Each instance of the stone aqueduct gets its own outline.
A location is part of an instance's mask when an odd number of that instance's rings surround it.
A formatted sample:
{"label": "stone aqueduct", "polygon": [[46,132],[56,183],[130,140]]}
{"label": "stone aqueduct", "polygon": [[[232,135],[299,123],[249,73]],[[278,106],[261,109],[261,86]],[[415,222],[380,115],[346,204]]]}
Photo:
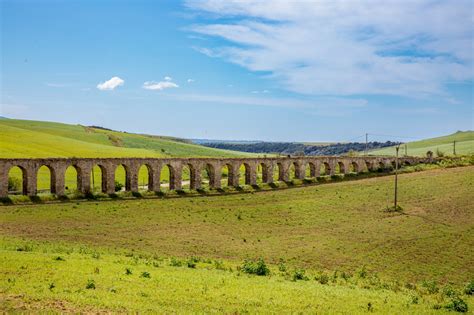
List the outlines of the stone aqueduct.
{"label": "stone aqueduct", "polygon": [[[144,165],[148,168],[148,191],[160,191],[160,179],[162,167],[168,166],[170,175],[169,182],[169,190],[180,190],[182,186],[182,173],[183,167],[188,166],[190,171],[190,189],[200,189],[202,182],[202,170],[207,169],[210,188],[221,188],[222,167],[228,167],[228,186],[239,186],[239,168],[245,165],[245,183],[249,185],[257,184],[257,168],[261,165],[262,183],[272,183],[274,169],[278,167],[278,181],[290,181],[290,167],[294,164],[294,177],[300,179],[305,177],[306,166],[310,166],[310,177],[319,177],[321,168],[325,169],[325,174],[333,175],[338,165],[341,173],[370,171],[381,168],[389,168],[395,166],[395,158],[389,157],[282,157],[266,158],[58,158],[36,159],[0,159],[0,197],[8,197],[8,182],[9,170],[14,167],[19,167],[23,174],[23,194],[33,196],[37,194],[37,177],[39,168],[45,166],[49,168],[51,176],[51,192],[59,196],[65,195],[65,173],[67,168],[71,166],[77,170],[77,190],[84,194],[91,192],[91,169],[96,165],[101,168],[102,178],[102,192],[110,194],[115,193],[115,169],[121,165],[126,169],[125,191],[138,192],[138,175],[140,167]],[[403,157],[398,159],[401,165],[432,162],[427,158]]]}

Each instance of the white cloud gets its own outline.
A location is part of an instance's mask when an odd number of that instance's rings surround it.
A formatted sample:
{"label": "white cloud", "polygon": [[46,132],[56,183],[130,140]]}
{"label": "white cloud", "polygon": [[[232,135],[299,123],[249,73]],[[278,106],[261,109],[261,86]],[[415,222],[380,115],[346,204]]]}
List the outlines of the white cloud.
{"label": "white cloud", "polygon": [[158,82],[152,81],[146,81],[148,82],[144,82],[143,87],[144,89],[151,90],[162,90],[170,88],[176,88],[180,87],[175,83],[170,81],[162,81]]}
{"label": "white cloud", "polygon": [[194,47],[206,56],[223,58],[250,70],[267,72],[288,90],[299,93],[317,95],[348,95],[371,94],[414,95],[434,95],[445,94],[447,83],[464,81],[474,78],[472,46],[474,32],[471,0],[444,1],[432,0],[413,0],[409,1],[389,0],[382,2],[333,0],[305,1],[267,0],[231,1],[204,0],[186,2],[188,7],[201,13],[212,13],[204,17],[215,18],[224,18],[201,25],[192,25],[191,30],[200,35],[223,38],[228,44],[211,47]]}
{"label": "white cloud", "polygon": [[351,98],[351,99],[335,97],[320,97],[317,99],[300,99],[281,97],[268,97],[232,95],[193,94],[169,94],[162,96],[175,100],[187,102],[201,102],[207,104],[216,104],[216,106],[226,105],[235,106],[246,106],[273,107],[297,109],[308,113],[329,116],[341,116],[350,114],[356,111],[360,111],[366,109],[369,101],[359,98]]}
{"label": "white cloud", "polygon": [[190,78],[186,80],[188,81],[186,82],[191,83],[195,82],[195,80]]}
{"label": "white cloud", "polygon": [[164,79],[166,81],[172,81],[172,78],[169,76],[165,76]]}
{"label": "white cloud", "polygon": [[97,87],[100,90],[114,90],[116,87],[121,86],[124,84],[124,80],[116,76],[114,77],[113,77],[109,80],[98,84]]}

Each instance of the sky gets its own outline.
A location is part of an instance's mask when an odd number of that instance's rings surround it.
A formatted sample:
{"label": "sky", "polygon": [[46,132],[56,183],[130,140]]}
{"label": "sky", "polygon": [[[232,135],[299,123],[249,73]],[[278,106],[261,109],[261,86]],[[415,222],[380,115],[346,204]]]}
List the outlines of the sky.
{"label": "sky", "polygon": [[474,51],[474,9],[472,0],[388,0],[342,1],[338,0],[304,1],[231,1],[204,0],[200,1],[104,1],[46,1],[0,0],[1,22],[0,115],[10,118],[53,121],[76,124],[97,125],[117,130],[188,138],[236,140],[299,141],[363,141],[365,132],[370,134],[370,140],[390,140],[399,141],[444,135],[460,130],[474,129]]}

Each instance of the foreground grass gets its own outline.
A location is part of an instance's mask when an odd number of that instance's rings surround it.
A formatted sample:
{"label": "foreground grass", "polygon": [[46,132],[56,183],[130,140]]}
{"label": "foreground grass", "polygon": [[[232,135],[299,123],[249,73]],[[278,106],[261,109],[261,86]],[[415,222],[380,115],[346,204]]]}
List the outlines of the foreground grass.
{"label": "foreground grass", "polygon": [[472,247],[474,243],[474,208],[471,197],[474,180],[474,166],[400,175],[399,180],[399,200],[404,212],[388,213],[383,210],[392,204],[393,176],[276,191],[214,197],[116,201],[34,205],[0,207],[1,235],[50,242],[62,242],[107,248],[118,248],[167,256],[187,257],[192,255],[237,261],[258,255],[271,263],[278,263],[282,259],[291,266],[320,270],[342,269],[352,271],[363,266],[374,272],[381,272],[384,276],[402,281],[420,281],[426,279],[458,283],[466,281],[474,276]]}
{"label": "foreground grass", "polygon": [[[283,272],[273,268],[270,276],[262,277],[244,274],[234,266],[218,261],[195,259],[196,263],[180,266],[177,260],[137,255],[133,253],[119,254],[112,251],[99,252],[84,246],[74,248],[65,246],[28,243],[3,239],[0,251],[2,261],[1,294],[3,311],[28,310],[83,312],[115,311],[164,312],[194,313],[203,312],[245,313],[250,312],[275,312],[346,313],[355,314],[369,311],[384,314],[392,313],[433,314],[446,314],[452,299],[443,295],[396,286],[384,285],[374,278],[368,281],[364,275],[354,276],[351,280],[332,276],[327,282],[315,281],[313,277],[302,280],[293,279]],[[469,304],[473,299],[456,292]]]}

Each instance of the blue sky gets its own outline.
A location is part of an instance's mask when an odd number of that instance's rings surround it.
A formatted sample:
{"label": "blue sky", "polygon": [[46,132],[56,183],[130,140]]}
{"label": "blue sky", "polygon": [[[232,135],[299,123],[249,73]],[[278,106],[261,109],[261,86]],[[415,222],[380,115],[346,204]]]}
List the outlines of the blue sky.
{"label": "blue sky", "polygon": [[386,1],[383,6],[372,0],[355,2],[341,1],[242,1],[3,1],[1,5],[1,86],[0,115],[15,118],[98,125],[119,130],[191,138],[272,140],[277,141],[346,141],[367,133],[386,135],[371,140],[399,140],[437,136],[460,130],[474,129],[473,96],[473,38],[474,22],[472,1],[440,1],[436,0]]}

